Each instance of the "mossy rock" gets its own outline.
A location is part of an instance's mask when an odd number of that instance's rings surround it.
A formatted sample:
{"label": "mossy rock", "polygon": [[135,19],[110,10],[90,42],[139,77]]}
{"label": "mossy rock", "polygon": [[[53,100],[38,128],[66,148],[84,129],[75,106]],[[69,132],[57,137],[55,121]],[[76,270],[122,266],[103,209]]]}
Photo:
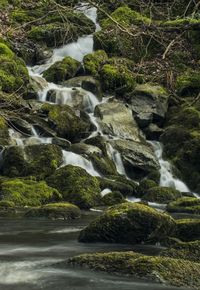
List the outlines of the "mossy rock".
{"label": "mossy rock", "polygon": [[15,206],[39,206],[46,203],[55,201],[61,199],[61,195],[60,194],[57,190],[53,188],[48,186],[44,181],[37,182],[37,181],[21,179],[13,179],[2,182],[0,186],[0,195],[2,202],[10,202],[15,204]]}
{"label": "mossy rock", "polygon": [[43,76],[48,82],[52,82],[57,84],[74,77],[77,73],[81,66],[80,62],[70,57],[66,57],[61,61],[55,62],[52,66],[45,71],[44,70]]}
{"label": "mossy rock", "polygon": [[67,139],[67,140],[75,142],[79,142],[82,138],[87,138],[90,134],[90,123],[85,121],[76,115],[74,110],[72,108],[67,105],[56,105],[44,104],[42,107],[42,111],[47,114],[49,121],[49,122],[52,127],[57,133],[59,137]]}
{"label": "mossy rock", "polygon": [[94,52],[85,56],[83,60],[83,62],[86,74],[88,74],[94,76],[98,76],[98,74],[102,66],[108,59],[107,53],[105,51],[101,50],[98,50]]}
{"label": "mossy rock", "polygon": [[15,177],[32,175],[37,177],[38,179],[42,179],[52,174],[62,163],[62,150],[58,146],[51,144],[40,144],[38,145],[29,145],[24,148],[17,146],[12,146],[5,149],[3,153],[3,160],[2,169],[3,175],[11,177]]}
{"label": "mossy rock", "polygon": [[200,214],[200,199],[193,197],[195,198],[189,197],[182,197],[184,198],[180,198],[175,201],[171,202],[167,205],[167,210],[170,212],[176,212],[187,213],[196,214]]}
{"label": "mossy rock", "polygon": [[[0,118],[0,140],[4,139],[6,139],[4,140],[9,139],[9,134],[7,122],[1,115]],[[0,145],[4,145],[5,144],[0,144]]]}
{"label": "mossy rock", "polygon": [[199,289],[200,285],[200,270],[199,263],[197,263],[182,259],[177,259],[162,257],[145,256],[141,254],[133,252],[112,252],[108,253],[103,253],[85,254],[71,258],[66,262],[69,264],[75,266],[80,266],[88,268],[93,270],[106,272],[118,274],[126,276],[130,276],[136,278],[144,279],[145,281],[149,280],[160,283],[169,285],[178,286],[188,287],[194,289]]}
{"label": "mossy rock", "polygon": [[154,180],[148,179],[143,179],[139,184],[138,188],[137,197],[141,197],[147,193],[149,189],[150,189],[157,186],[157,184]]}
{"label": "mossy rock", "polygon": [[137,185],[136,183],[126,179],[126,178],[118,176],[108,176],[107,178],[103,178],[99,177],[98,179],[100,183],[100,186],[101,190],[108,188],[112,191],[118,191],[124,196],[135,196],[135,195],[137,192]]}
{"label": "mossy rock", "polygon": [[76,206],[70,203],[63,202],[61,203],[53,203],[47,204],[43,206],[37,208],[33,208],[27,212],[25,216],[31,218],[46,218],[55,220],[56,219],[62,219],[67,220],[72,219],[79,218],[81,214],[80,209]]}
{"label": "mossy rock", "polygon": [[141,198],[146,201],[166,204],[172,201],[174,201],[182,197],[182,193],[181,192],[177,190],[172,188],[156,186],[157,187],[153,187],[147,190],[146,194]]}
{"label": "mossy rock", "polygon": [[24,93],[26,90],[26,86],[28,85],[29,79],[28,71],[22,59],[18,58],[6,44],[0,42],[0,61],[1,65],[0,72],[0,90],[7,93],[19,92]]}
{"label": "mossy rock", "polygon": [[88,209],[99,204],[100,200],[100,192],[99,183],[96,177],[94,177],[89,174],[83,169],[76,166],[68,165],[67,166],[60,168],[51,176],[46,179],[48,185],[58,189],[61,194],[62,194],[63,200],[70,202],[84,209]]}
{"label": "mossy rock", "polygon": [[120,192],[116,191],[115,192],[111,192],[103,196],[101,200],[103,205],[107,206],[111,206],[117,204],[119,204],[127,201],[125,200],[123,195]]}
{"label": "mossy rock", "polygon": [[160,254],[162,256],[168,257],[176,259],[182,259],[192,261],[199,263],[200,259],[200,241],[195,241],[191,242],[179,242],[174,245],[168,249],[162,251]]}
{"label": "mossy rock", "polygon": [[200,71],[187,71],[177,77],[176,84],[177,91],[182,95],[189,95],[191,96],[192,94],[200,89]]}
{"label": "mossy rock", "polygon": [[142,204],[126,202],[109,208],[103,215],[99,217],[88,225],[85,229],[81,231],[79,238],[79,242],[100,242],[119,243],[136,244],[145,242],[152,243],[163,240],[168,236],[172,234],[175,228],[175,223],[173,219],[168,215],[160,213],[154,209]]}
{"label": "mossy rock", "polygon": [[117,175],[117,172],[115,164],[113,161],[114,160],[109,159],[108,157],[98,156],[98,154],[91,154],[90,156],[90,160],[91,160],[94,166],[97,170],[99,172],[104,175]]}
{"label": "mossy rock", "polygon": [[102,68],[100,72],[100,80],[102,84],[103,89],[106,91],[111,92],[115,92],[119,94],[124,94],[128,92],[132,92],[135,88],[136,84],[135,77],[131,71],[129,70],[124,66],[119,66],[115,65],[105,64]]}
{"label": "mossy rock", "polygon": [[176,221],[177,228],[176,233],[176,237],[181,240],[184,241],[191,241],[200,240],[200,219],[181,219]]}

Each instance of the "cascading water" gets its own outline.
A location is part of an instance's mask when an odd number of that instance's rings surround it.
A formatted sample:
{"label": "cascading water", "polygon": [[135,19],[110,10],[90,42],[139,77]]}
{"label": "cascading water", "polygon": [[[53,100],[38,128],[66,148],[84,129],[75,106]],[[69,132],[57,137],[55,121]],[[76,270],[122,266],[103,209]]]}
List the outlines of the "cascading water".
{"label": "cascading water", "polygon": [[160,166],[160,186],[165,187],[171,187],[176,189],[182,192],[190,192],[190,191],[186,184],[181,181],[181,180],[176,178],[173,176],[171,167],[170,163],[162,158],[163,150],[162,146],[160,142],[152,141],[150,142],[149,142],[152,146],[154,150],[155,154],[158,159]]}
{"label": "cascading water", "polygon": [[111,159],[113,160],[116,166],[116,168],[119,174],[121,174],[126,176],[126,174],[125,170],[121,156],[121,155],[117,150],[113,148],[111,144],[108,144],[108,150],[110,154]]}

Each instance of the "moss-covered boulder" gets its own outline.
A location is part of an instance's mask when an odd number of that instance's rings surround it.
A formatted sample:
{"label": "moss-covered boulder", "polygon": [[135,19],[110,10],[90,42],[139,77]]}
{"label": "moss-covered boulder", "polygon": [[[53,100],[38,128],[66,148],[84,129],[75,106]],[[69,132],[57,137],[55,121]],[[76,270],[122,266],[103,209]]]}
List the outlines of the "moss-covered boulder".
{"label": "moss-covered boulder", "polygon": [[160,254],[162,256],[178,259],[181,259],[193,261],[199,263],[200,259],[200,241],[194,241],[192,242],[179,242],[174,245],[168,249],[162,251]]}
{"label": "moss-covered boulder", "polygon": [[200,264],[186,260],[182,259],[177,259],[162,257],[145,256],[141,254],[133,252],[113,252],[109,253],[105,253],[85,254],[69,259],[67,263],[74,266],[80,266],[88,268],[93,270],[102,271],[110,273],[114,273],[127,276],[128,275],[132,277],[136,278],[144,279],[145,281],[150,280],[152,281],[175,286],[179,286],[188,287],[194,289],[198,289],[200,286]]}
{"label": "moss-covered boulder", "polygon": [[118,175],[112,175],[105,178],[98,177],[98,178],[100,185],[101,190],[103,190],[107,188],[111,190],[112,191],[117,191],[121,193],[124,197],[129,196],[137,196],[138,188],[138,187],[137,183],[131,180],[127,179],[126,178],[126,177]]}
{"label": "moss-covered boulder", "polygon": [[108,57],[105,51],[101,50],[98,50],[94,52],[85,56],[83,60],[85,70],[86,74],[88,74],[94,76],[98,76],[98,74],[102,66],[108,59]]}
{"label": "moss-covered boulder", "polygon": [[0,72],[0,90],[1,90],[8,93],[12,93],[17,91],[22,93],[26,92],[26,87],[29,81],[28,71],[23,60],[17,57],[6,44],[0,42],[0,65],[1,63]]}
{"label": "moss-covered boulder", "polygon": [[100,71],[100,79],[102,86],[102,87],[105,91],[118,93],[116,94],[121,95],[123,95],[134,90],[136,85],[136,82],[134,74],[125,66],[121,65],[107,64],[105,64]]}
{"label": "moss-covered boulder", "polygon": [[103,175],[117,175],[117,170],[114,162],[108,157],[99,156],[98,154],[92,154],[91,156],[90,154],[90,159],[92,162],[94,166],[97,170],[99,172]]}
{"label": "moss-covered boulder", "polygon": [[187,71],[177,77],[176,84],[177,91],[182,95],[188,95],[190,96],[196,92],[198,92],[200,89],[200,71],[193,71],[189,70],[191,71]]}
{"label": "moss-covered boulder", "polygon": [[80,217],[81,213],[79,208],[76,206],[70,203],[62,202],[58,203],[53,203],[47,204],[43,206],[35,208],[33,208],[27,212],[25,216],[31,218],[46,218],[55,220],[56,219],[62,219],[66,220],[73,219]]}
{"label": "moss-covered boulder", "polygon": [[80,62],[70,57],[66,57],[61,61],[55,62],[52,66],[45,71],[44,70],[43,76],[48,82],[52,82],[57,84],[74,77],[77,73],[81,66]]}
{"label": "moss-covered boulder", "polygon": [[141,197],[147,193],[149,189],[156,187],[157,187],[157,183],[153,180],[149,179],[144,179],[139,183],[137,195],[139,197]]}
{"label": "moss-covered boulder", "polygon": [[193,197],[195,198],[189,197],[182,197],[184,198],[180,198],[175,201],[170,202],[167,206],[167,210],[170,212],[178,212],[185,213],[200,214],[200,199]]}
{"label": "moss-covered boulder", "polygon": [[172,201],[174,201],[182,197],[182,193],[179,191],[175,189],[166,187],[161,187],[157,186],[149,189],[147,191],[142,198],[143,200],[151,202],[162,203],[166,204]]}
{"label": "moss-covered boulder", "polygon": [[32,175],[37,177],[38,179],[42,179],[51,174],[62,164],[62,152],[61,148],[56,145],[50,144],[41,144],[37,145],[31,145],[24,148],[17,146],[12,146],[5,149],[3,153],[3,158],[2,171],[3,175],[11,177],[15,177]]}
{"label": "moss-covered boulder", "polygon": [[88,225],[85,229],[81,231],[79,238],[79,242],[107,242],[126,243],[133,244],[145,242],[153,242],[162,240],[173,233],[175,227],[175,223],[173,219],[168,215],[160,213],[154,209],[142,204],[136,203],[131,203],[127,202],[120,205],[117,205],[110,208],[102,215]]}
{"label": "moss-covered boulder", "polygon": [[176,221],[176,237],[181,240],[184,241],[191,241],[200,240],[200,219],[181,219]]}
{"label": "moss-covered boulder", "polygon": [[46,182],[42,181],[38,182],[33,180],[17,179],[12,179],[2,182],[0,186],[0,197],[3,203],[4,202],[10,202],[14,203],[15,206],[39,206],[46,203],[56,201],[62,198],[59,192],[55,189],[47,185]]}
{"label": "moss-covered boulder", "polygon": [[88,137],[90,134],[90,124],[87,120],[87,122],[80,117],[76,115],[75,110],[74,110],[70,107],[67,105],[56,105],[44,104],[42,108],[43,112],[48,115],[49,123],[51,126],[57,133],[59,137],[64,138],[70,141],[77,142],[84,138]]}
{"label": "moss-covered boulder", "polygon": [[111,206],[117,204],[119,204],[127,201],[125,200],[123,195],[120,192],[116,191],[114,192],[112,192],[108,193],[102,197],[101,201],[103,205],[107,206]]}
{"label": "moss-covered boulder", "polygon": [[80,207],[80,208],[87,209],[99,204],[100,198],[100,192],[99,183],[96,177],[93,177],[90,175],[83,169],[76,166],[69,165],[59,169],[51,176],[46,179],[47,184],[59,190],[64,200],[72,203]]}

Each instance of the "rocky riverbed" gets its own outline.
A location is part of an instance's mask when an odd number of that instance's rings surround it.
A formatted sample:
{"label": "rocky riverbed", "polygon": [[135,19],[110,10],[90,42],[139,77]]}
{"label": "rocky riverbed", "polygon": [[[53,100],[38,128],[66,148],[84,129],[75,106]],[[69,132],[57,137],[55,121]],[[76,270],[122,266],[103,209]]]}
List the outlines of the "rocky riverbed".
{"label": "rocky riverbed", "polygon": [[[175,4],[170,11],[170,21],[157,11],[165,11],[165,6],[156,4],[150,18],[148,3],[142,6],[136,1],[125,1],[119,5],[118,1],[86,3],[75,1],[46,1],[29,2],[9,0],[1,3],[0,24],[0,132],[0,217],[2,242],[0,277],[0,289],[83,289],[114,289],[118,287],[125,289],[185,289],[200,289],[200,213],[199,128],[200,120],[199,93],[200,87],[198,45],[199,19],[189,18],[194,8],[188,6],[188,17],[181,18],[181,10]],[[156,41],[151,32],[153,27],[163,31],[163,42],[167,39],[167,31],[174,31],[170,35],[181,41],[173,51]],[[187,35],[179,32],[191,26]],[[146,30],[146,38],[142,35],[142,29]],[[184,49],[180,46],[185,41]]]}

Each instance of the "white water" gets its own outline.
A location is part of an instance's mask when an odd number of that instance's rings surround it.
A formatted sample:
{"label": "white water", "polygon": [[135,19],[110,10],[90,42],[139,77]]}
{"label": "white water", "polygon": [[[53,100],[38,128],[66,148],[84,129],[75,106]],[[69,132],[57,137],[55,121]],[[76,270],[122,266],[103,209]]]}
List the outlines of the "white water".
{"label": "white water", "polygon": [[169,187],[174,188],[182,192],[190,192],[190,190],[185,183],[178,179],[173,176],[172,169],[170,163],[162,158],[163,150],[161,143],[156,141],[151,141],[150,143],[152,146],[154,150],[155,154],[158,159],[160,166],[160,186],[165,187]]}
{"label": "white water", "polygon": [[121,155],[117,150],[113,148],[111,144],[108,143],[108,151],[112,160],[113,160],[116,166],[116,168],[118,172],[119,173],[126,176],[126,174],[125,170],[121,156]]}
{"label": "white water", "polygon": [[100,176],[100,174],[95,170],[93,165],[92,162],[83,157],[82,156],[72,152],[66,151],[63,150],[63,164],[62,166],[68,165],[72,165],[80,167],[86,170],[90,175],[95,176]]}

